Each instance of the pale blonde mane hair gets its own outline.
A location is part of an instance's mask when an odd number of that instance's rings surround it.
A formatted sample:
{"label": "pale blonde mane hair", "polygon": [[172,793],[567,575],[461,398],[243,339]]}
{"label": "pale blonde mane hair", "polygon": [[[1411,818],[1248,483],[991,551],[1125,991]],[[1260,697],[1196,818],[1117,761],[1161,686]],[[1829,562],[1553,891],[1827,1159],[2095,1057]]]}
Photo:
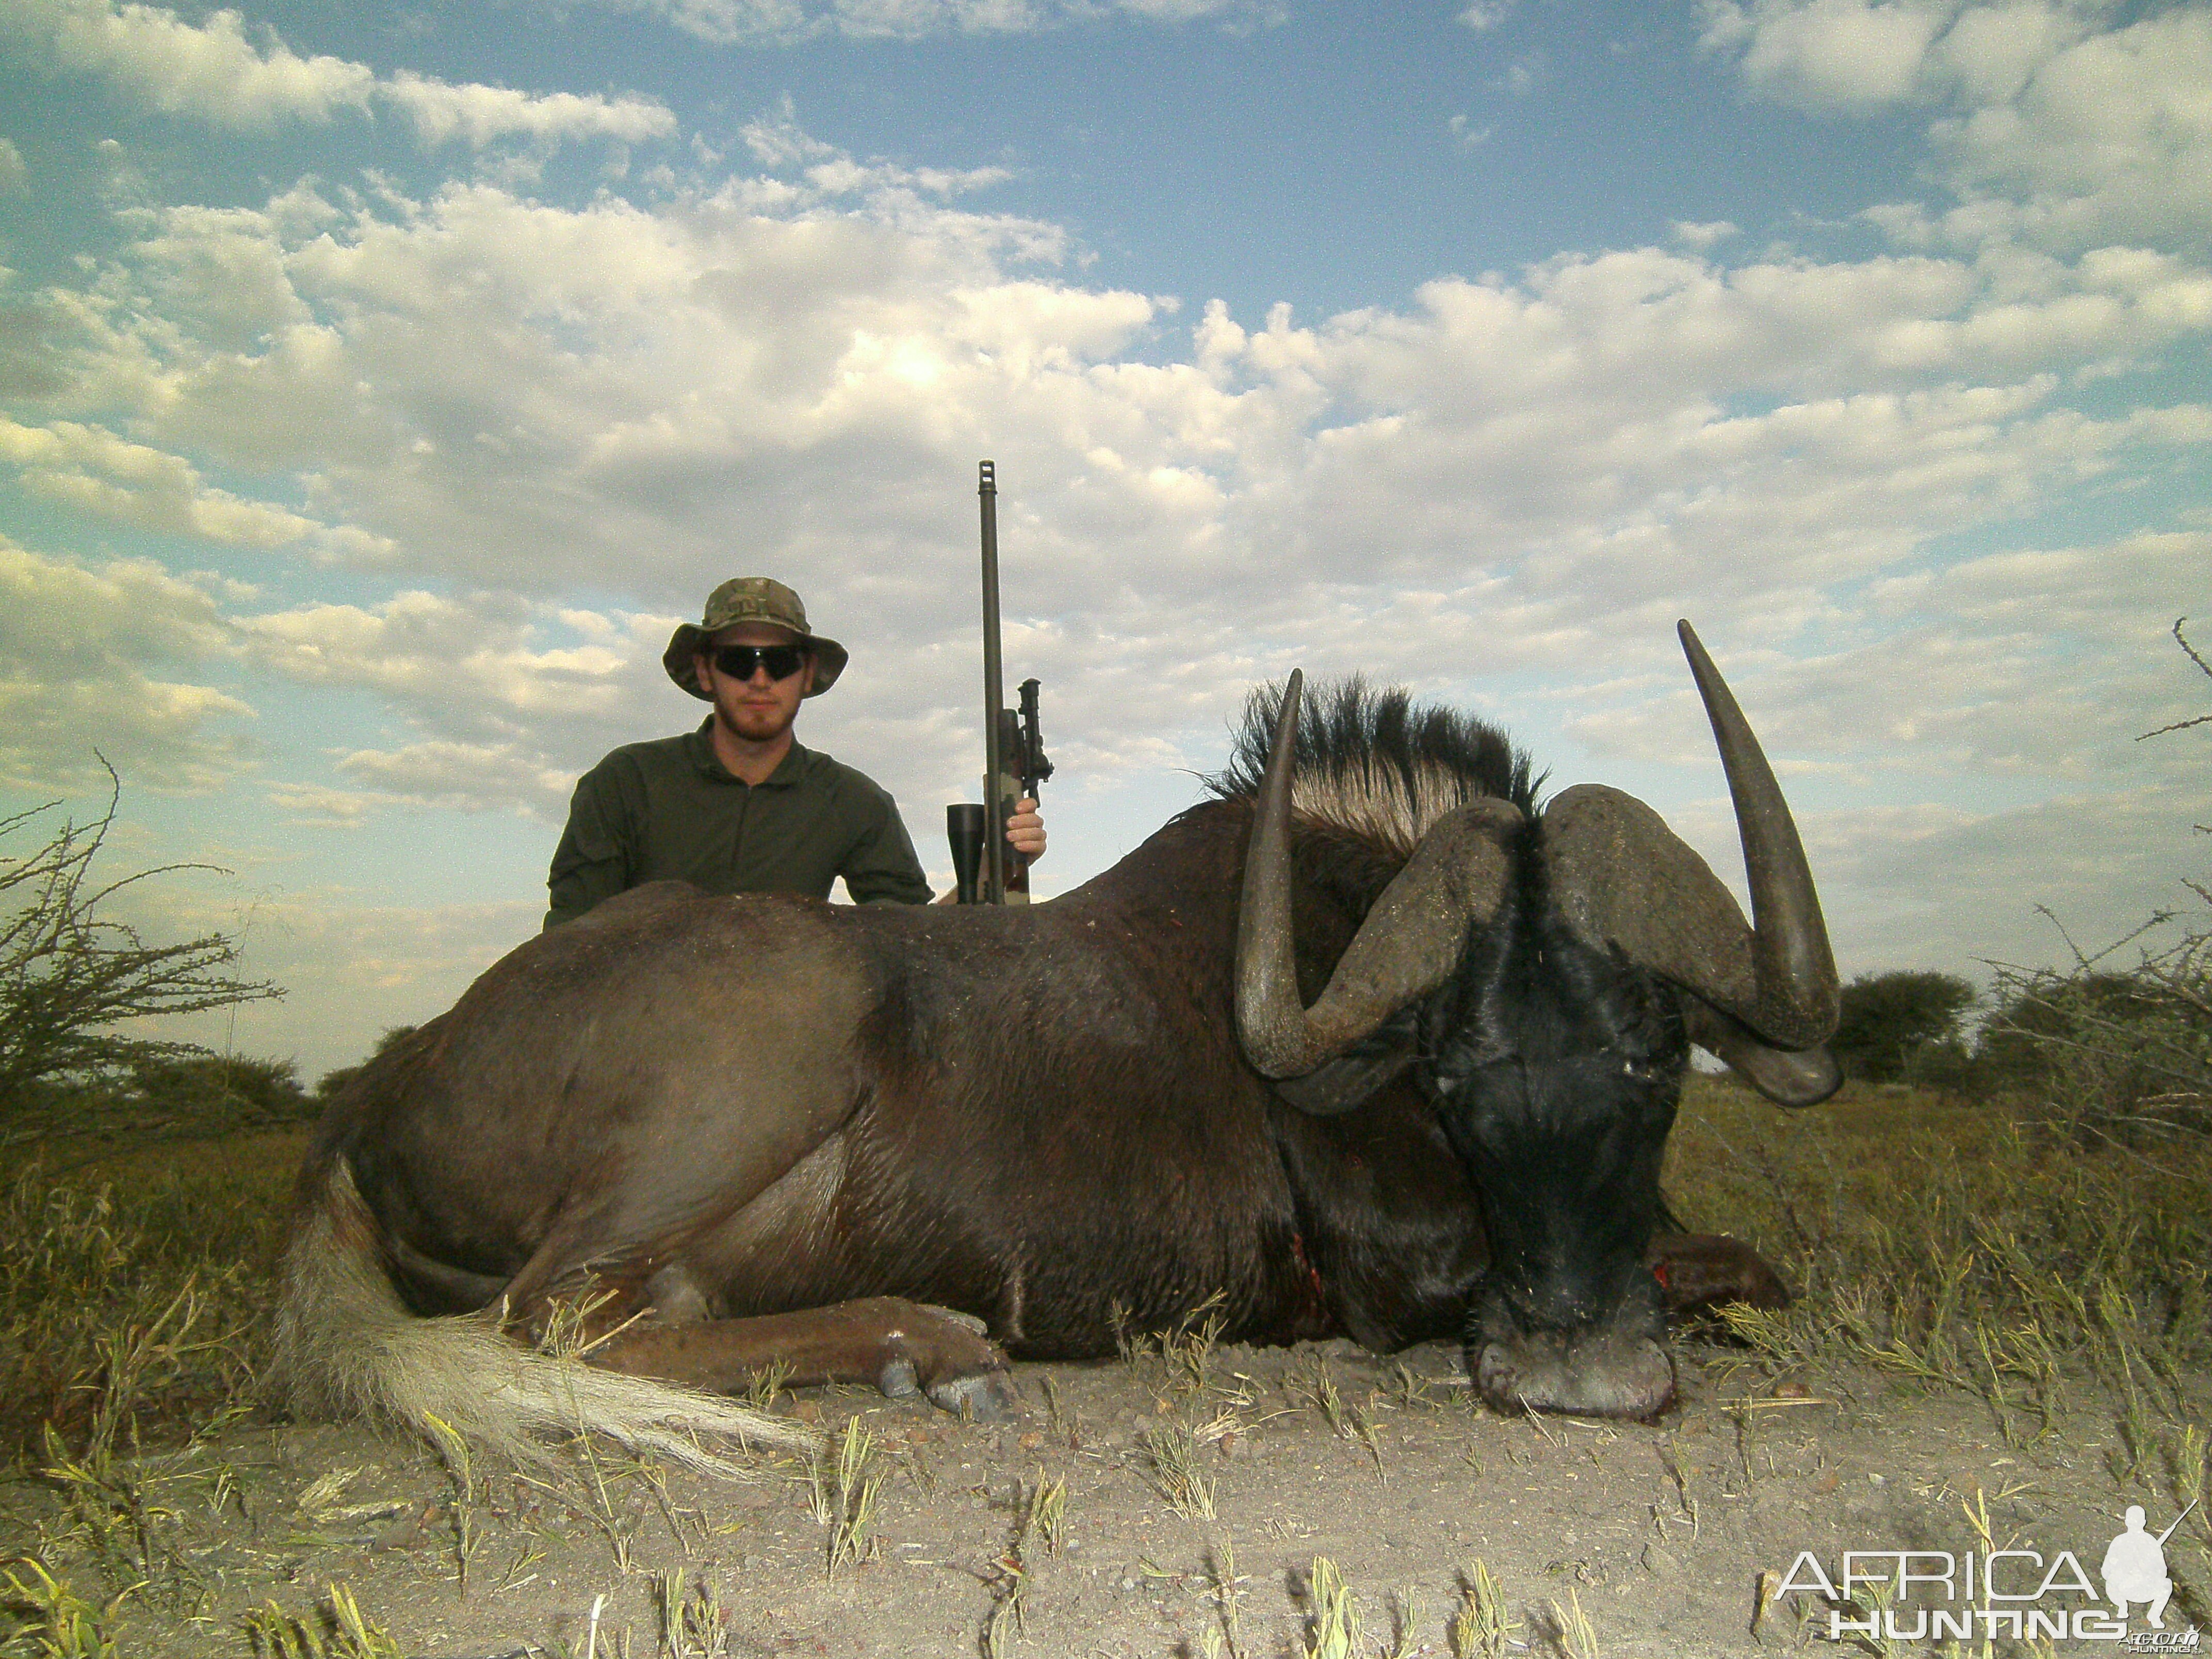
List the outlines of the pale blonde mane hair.
{"label": "pale blonde mane hair", "polygon": [[[1479,720],[1436,705],[1416,705],[1404,689],[1375,689],[1357,678],[1309,688],[1303,701],[1295,750],[1291,811],[1309,826],[1359,840],[1401,860],[1409,857],[1439,817],[1474,799],[1488,795],[1511,800],[1533,815],[1537,779],[1532,777],[1528,759],[1498,730]],[[1249,699],[1227,767],[1206,781],[1216,795],[1229,799],[1256,794],[1283,688],[1272,684],[1255,690]]]}

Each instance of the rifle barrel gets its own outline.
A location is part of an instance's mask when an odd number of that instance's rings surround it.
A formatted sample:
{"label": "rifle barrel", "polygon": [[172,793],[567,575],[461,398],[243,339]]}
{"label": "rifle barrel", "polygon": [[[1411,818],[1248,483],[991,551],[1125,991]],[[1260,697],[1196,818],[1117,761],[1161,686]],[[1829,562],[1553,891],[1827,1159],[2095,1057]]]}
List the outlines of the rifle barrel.
{"label": "rifle barrel", "polygon": [[2172,1533],[2197,1506],[2197,1500],[2192,1499],[2191,1503],[2166,1530],[2158,1535],[2158,1541],[2161,1548]]}
{"label": "rifle barrel", "polygon": [[1000,777],[1004,759],[1001,743],[1002,676],[994,462],[987,459],[978,464],[981,523],[986,757],[984,791],[987,815],[983,902],[1004,904],[1007,879],[1006,829],[1006,809],[1001,795]]}

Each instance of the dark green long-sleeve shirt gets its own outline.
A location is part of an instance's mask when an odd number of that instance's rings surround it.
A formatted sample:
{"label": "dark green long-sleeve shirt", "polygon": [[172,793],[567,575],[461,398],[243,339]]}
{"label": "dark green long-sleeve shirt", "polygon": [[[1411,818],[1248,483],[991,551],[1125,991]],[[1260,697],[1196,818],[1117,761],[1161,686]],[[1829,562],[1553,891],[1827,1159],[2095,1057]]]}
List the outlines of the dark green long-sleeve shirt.
{"label": "dark green long-sleeve shirt", "polygon": [[676,878],[714,893],[776,891],[825,898],[840,876],[855,902],[927,902],[933,896],[891,796],[862,773],[795,743],[767,781],[750,787],[725,769],[712,751],[710,720],[694,732],[618,747],[579,781],[550,872],[547,928],[575,918],[609,896],[650,881]]}

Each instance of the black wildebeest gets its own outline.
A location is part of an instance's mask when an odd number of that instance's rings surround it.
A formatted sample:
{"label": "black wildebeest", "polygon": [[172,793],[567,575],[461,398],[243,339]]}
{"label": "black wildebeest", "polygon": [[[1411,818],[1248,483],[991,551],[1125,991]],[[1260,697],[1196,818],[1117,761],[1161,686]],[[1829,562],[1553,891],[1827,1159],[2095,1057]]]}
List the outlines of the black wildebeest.
{"label": "black wildebeest", "polygon": [[[441,1017],[368,1064],[331,1106],[305,1169],[279,1322],[285,1365],[306,1397],[516,1447],[531,1428],[581,1423],[681,1451],[685,1429],[759,1430],[757,1419],[648,1377],[720,1390],[780,1360],[800,1380],[856,1377],[988,1410],[1005,1397],[1004,1358],[1110,1353],[1118,1317],[1158,1329],[1217,1297],[1225,1339],[1279,1342],[1342,1332],[1377,1350],[1458,1334],[1477,1384],[1495,1401],[1575,1413],[1644,1416],[1669,1398],[1666,1303],[1779,1291],[1760,1262],[1728,1241],[1666,1237],[1657,1173],[1693,1041],[1785,1104],[1826,1097],[1838,990],[1817,898],[1785,801],[1729,692],[1685,623],[1680,631],[1717,738],[1740,820],[1755,922],[1650,808],[1613,789],[1570,787],[1539,810],[1526,759],[1480,723],[1349,688],[1300,714],[1298,683],[1254,703],[1243,746],[1216,791],[1092,882],[1030,909],[840,907],[779,896],[708,897],[677,883],[638,889],[513,951]],[[556,1364],[510,1338],[592,1286],[592,1365]]]}

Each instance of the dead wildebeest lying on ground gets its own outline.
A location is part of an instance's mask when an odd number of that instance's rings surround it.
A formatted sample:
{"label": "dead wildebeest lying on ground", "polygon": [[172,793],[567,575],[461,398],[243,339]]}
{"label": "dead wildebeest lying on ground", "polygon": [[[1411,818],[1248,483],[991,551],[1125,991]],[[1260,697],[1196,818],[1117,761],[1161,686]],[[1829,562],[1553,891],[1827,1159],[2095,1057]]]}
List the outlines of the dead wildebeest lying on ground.
{"label": "dead wildebeest lying on ground", "polygon": [[[799,1381],[857,1378],[989,1411],[1007,1396],[1003,1359],[1110,1354],[1117,1321],[1164,1329],[1217,1297],[1224,1340],[1277,1343],[1343,1333],[1376,1350],[1460,1335],[1477,1384],[1494,1401],[1575,1413],[1644,1417],[1669,1400],[1674,1369],[1661,1345],[1667,1304],[1781,1295],[1765,1265],[1729,1240],[1666,1236],[1657,1173],[1693,1041],[1785,1104],[1831,1093],[1837,984],[1816,896],[1785,802],[1731,696],[1686,625],[1681,631],[1735,795],[1753,899],[1753,928],[1705,864],[1639,801],[1601,787],[1568,788],[1539,812],[1527,762],[1486,726],[1347,687],[1300,714],[1298,683],[1254,708],[1217,799],[1182,814],[1111,870],[1053,902],[1023,908],[848,908],[776,896],[707,897],[678,883],[641,888],[515,950],[450,1011],[368,1064],[331,1106],[302,1175],[279,1325],[287,1370],[307,1399],[516,1447],[528,1429],[586,1425],[678,1449],[688,1431],[758,1429],[738,1408],[646,1384],[647,1376],[720,1391],[779,1361]],[[592,1285],[601,1293],[591,1367],[555,1364],[505,1333],[542,1329],[550,1304]],[[945,1309],[985,1322],[988,1343]]]}

